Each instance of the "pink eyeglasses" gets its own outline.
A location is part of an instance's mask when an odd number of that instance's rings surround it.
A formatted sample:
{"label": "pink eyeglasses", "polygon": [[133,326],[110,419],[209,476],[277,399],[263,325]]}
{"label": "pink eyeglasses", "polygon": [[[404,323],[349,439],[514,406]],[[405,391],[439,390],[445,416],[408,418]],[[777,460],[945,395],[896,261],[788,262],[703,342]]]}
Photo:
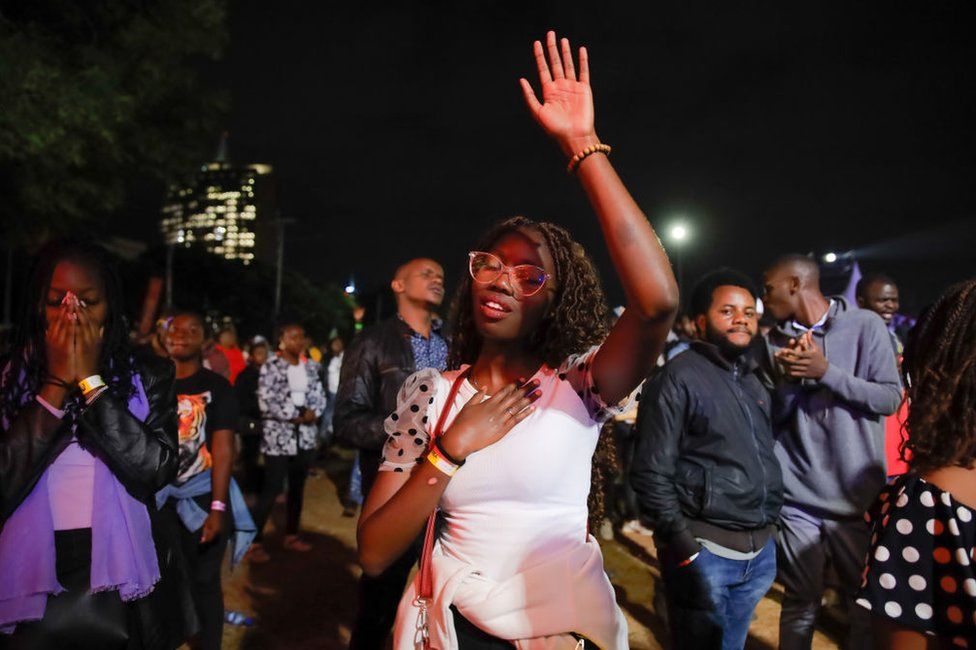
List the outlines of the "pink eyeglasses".
{"label": "pink eyeglasses", "polygon": [[521,264],[513,266],[505,265],[500,258],[490,252],[472,251],[469,255],[469,271],[472,279],[480,284],[488,284],[500,277],[505,272],[521,297],[529,297],[539,292],[551,277],[545,270],[537,266],[529,264]]}

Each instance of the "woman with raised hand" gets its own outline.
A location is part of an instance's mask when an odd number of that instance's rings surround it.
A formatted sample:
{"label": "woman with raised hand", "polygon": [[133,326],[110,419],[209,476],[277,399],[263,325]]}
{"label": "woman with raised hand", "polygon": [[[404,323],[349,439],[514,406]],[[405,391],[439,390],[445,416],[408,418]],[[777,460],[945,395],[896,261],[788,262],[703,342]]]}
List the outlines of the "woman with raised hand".
{"label": "woman with raised hand", "polygon": [[431,555],[400,603],[394,646],[402,650],[423,642],[437,648],[575,647],[581,640],[607,650],[627,647],[627,629],[604,571],[599,546],[586,530],[590,466],[601,423],[628,405],[628,395],[650,371],[663,345],[677,306],[677,288],[666,254],[647,220],[615,172],[595,131],[587,52],[580,47],[578,76],[568,41],[549,32],[546,45],[533,43],[542,90],[540,103],[527,80],[520,80],[528,108],[542,128],[557,142],[593,205],[615,268],[627,296],[627,310],[607,335],[606,308],[595,267],[580,245],[560,226],[517,217],[495,225],[469,254],[469,271],[455,299],[450,372],[420,371],[408,379],[401,390],[396,411],[385,421],[388,436],[381,473],[364,506],[358,530],[360,560],[366,572],[378,575],[412,543],[436,508],[442,521]]}
{"label": "woman with raised hand", "polygon": [[157,357],[135,358],[130,350],[120,280],[101,247],[71,240],[51,244],[40,254],[25,294],[26,307],[9,359],[0,376],[0,648],[114,648],[167,650],[181,645],[196,626],[182,560],[174,542],[176,520],[156,509],[154,493],[173,479],[179,462],[173,364]]}

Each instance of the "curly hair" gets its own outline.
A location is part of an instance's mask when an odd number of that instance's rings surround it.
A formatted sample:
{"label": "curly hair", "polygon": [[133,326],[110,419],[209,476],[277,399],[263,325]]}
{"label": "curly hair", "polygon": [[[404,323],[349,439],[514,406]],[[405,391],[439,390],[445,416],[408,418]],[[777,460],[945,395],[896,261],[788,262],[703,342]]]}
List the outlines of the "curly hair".
{"label": "curly hair", "polygon": [[[580,244],[575,241],[566,229],[548,222],[535,222],[520,215],[495,224],[476,244],[475,250],[488,250],[505,234],[516,231],[529,230],[539,233],[553,258],[556,285],[555,299],[539,328],[532,334],[529,349],[538,354],[548,366],[557,367],[571,354],[580,352],[603,341],[607,334],[607,308],[598,273],[595,266]],[[448,362],[449,369],[457,369],[463,364],[473,364],[481,350],[482,340],[475,327],[472,311],[472,278],[465,272],[454,298],[451,311],[452,341]]]}
{"label": "curly hair", "polygon": [[904,426],[907,436],[901,451],[903,458],[910,456],[911,469],[920,473],[948,466],[971,467],[976,459],[976,278],[951,286],[928,308],[912,331],[904,351],[902,367],[910,409]]}
{"label": "curly hair", "polygon": [[608,491],[612,493],[613,482],[622,470],[618,460],[614,434],[615,422],[611,418],[601,428],[591,467],[591,486],[587,501],[589,531],[594,535],[598,534],[604,520],[607,516],[607,503]]}
{"label": "curly hair", "polygon": [[33,268],[24,295],[24,308],[15,332],[8,363],[0,380],[0,397],[3,420],[8,423],[12,421],[24,403],[37,395],[47,377],[46,330],[45,304],[55,268],[61,261],[72,260],[87,267],[98,275],[104,288],[107,311],[98,371],[105,377],[112,395],[127,401],[135,392],[132,381],[135,370],[129,339],[129,327],[124,312],[124,297],[119,273],[105,250],[96,244],[85,240],[63,239],[51,242],[41,250]]}

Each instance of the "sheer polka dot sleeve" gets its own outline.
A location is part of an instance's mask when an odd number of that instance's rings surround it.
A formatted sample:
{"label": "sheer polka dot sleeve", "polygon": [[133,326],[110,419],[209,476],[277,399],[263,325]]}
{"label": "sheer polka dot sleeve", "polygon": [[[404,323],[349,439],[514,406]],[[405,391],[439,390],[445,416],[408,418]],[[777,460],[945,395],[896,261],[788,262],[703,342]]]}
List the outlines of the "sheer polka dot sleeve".
{"label": "sheer polka dot sleeve", "polygon": [[570,355],[558,369],[559,379],[569,382],[584,403],[592,418],[597,422],[602,423],[611,418],[628,412],[634,408],[638,392],[634,392],[616,404],[608,405],[601,396],[592,374],[592,363],[600,347],[594,346],[584,353]]}
{"label": "sheer polka dot sleeve", "polygon": [[973,510],[955,500],[951,494],[910,474],[897,479],[882,491],[876,504],[866,517],[872,525],[871,543],[856,603],[876,616],[889,619],[901,626],[949,640],[960,647],[973,647],[965,642],[976,638],[976,515]]}
{"label": "sheer polka dot sleeve", "polygon": [[396,411],[390,414],[384,422],[384,427],[388,437],[383,449],[380,471],[408,472],[421,460],[428,446],[430,436],[428,430],[434,426],[431,414],[435,393],[442,380],[437,369],[426,369],[409,376],[398,393]]}

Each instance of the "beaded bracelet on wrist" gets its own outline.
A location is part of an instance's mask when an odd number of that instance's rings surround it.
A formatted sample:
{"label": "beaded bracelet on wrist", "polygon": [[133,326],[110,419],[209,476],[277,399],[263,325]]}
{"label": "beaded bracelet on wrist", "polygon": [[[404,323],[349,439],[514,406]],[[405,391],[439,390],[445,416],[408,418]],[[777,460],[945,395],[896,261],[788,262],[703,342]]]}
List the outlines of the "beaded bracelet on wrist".
{"label": "beaded bracelet on wrist", "polygon": [[567,167],[567,174],[573,174],[584,159],[593,154],[599,153],[609,156],[613,148],[608,145],[600,143],[588,147],[576,153],[570,160]]}

